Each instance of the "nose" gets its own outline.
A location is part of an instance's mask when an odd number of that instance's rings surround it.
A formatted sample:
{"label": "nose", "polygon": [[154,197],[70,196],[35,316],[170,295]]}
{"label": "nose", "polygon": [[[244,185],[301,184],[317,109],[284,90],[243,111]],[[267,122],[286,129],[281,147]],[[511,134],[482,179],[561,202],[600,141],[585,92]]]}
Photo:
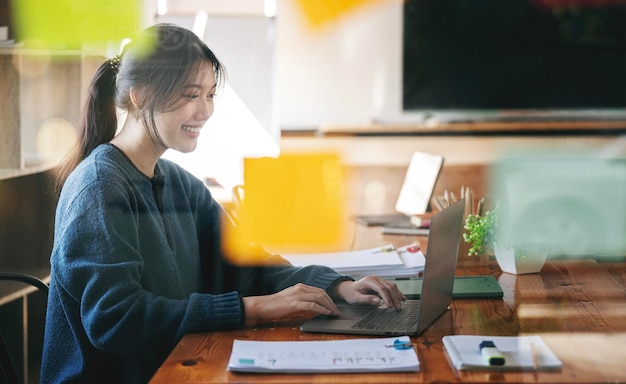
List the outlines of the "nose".
{"label": "nose", "polygon": [[212,116],[214,109],[214,103],[212,99],[205,99],[200,101],[197,105],[196,114],[196,119],[201,120],[207,120]]}

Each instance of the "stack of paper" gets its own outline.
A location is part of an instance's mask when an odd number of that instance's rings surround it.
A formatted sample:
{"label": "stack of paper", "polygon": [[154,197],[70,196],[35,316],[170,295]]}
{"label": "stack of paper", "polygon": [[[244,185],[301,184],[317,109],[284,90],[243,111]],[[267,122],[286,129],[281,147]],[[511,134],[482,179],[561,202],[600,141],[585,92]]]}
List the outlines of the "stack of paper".
{"label": "stack of paper", "polygon": [[401,270],[393,271],[393,274],[387,275],[379,275],[383,277],[414,277],[424,270],[426,259],[418,244],[412,244],[396,249],[405,267]]}
{"label": "stack of paper", "polygon": [[243,372],[291,373],[360,372],[415,372],[419,370],[419,360],[408,336],[391,338],[383,338],[311,341],[263,341],[235,340],[227,370]]}
{"label": "stack of paper", "polygon": [[312,254],[290,254],[282,256],[295,266],[324,265],[334,269],[339,273],[349,275],[356,279],[371,275],[375,275],[388,278],[397,277],[409,277],[418,275],[424,269],[425,259],[418,245],[412,244],[396,249],[392,244],[386,246],[362,250],[332,253]]}

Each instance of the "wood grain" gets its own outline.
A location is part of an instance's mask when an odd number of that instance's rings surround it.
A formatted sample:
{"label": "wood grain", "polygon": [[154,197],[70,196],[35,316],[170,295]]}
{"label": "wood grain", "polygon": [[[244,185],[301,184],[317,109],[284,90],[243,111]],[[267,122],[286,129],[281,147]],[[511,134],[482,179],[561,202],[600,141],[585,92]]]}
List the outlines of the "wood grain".
{"label": "wood grain", "polygon": [[[626,380],[622,365],[626,358],[626,292],[611,276],[616,270],[624,272],[623,265],[603,265],[591,260],[549,261],[540,274],[522,275],[496,274],[505,293],[504,300],[454,299],[451,309],[421,336],[414,338],[421,367],[418,373],[298,375],[288,374],[239,374],[228,372],[226,368],[234,339],[264,340],[328,340],[349,338],[345,335],[310,334],[299,332],[299,322],[262,324],[242,330],[186,335],[153,378],[152,383],[217,382],[285,382],[373,383],[390,382],[482,382],[489,381],[526,382],[601,382]],[[454,371],[449,365],[440,338],[450,334],[519,335],[539,333],[564,363],[563,370],[556,372],[512,372],[502,373]],[[487,266],[461,268],[461,274],[481,274],[488,270]]]}

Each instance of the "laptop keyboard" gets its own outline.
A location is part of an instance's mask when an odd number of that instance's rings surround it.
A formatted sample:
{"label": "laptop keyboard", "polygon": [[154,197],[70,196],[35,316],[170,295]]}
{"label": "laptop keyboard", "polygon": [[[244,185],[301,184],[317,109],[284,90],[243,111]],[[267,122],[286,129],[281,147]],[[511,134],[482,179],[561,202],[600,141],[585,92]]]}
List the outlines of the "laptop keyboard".
{"label": "laptop keyboard", "polygon": [[419,315],[419,310],[420,300],[409,300],[402,302],[402,310],[398,311],[394,309],[386,308],[379,308],[369,313],[352,326],[353,329],[358,329],[392,331],[404,332],[410,329],[417,322]]}

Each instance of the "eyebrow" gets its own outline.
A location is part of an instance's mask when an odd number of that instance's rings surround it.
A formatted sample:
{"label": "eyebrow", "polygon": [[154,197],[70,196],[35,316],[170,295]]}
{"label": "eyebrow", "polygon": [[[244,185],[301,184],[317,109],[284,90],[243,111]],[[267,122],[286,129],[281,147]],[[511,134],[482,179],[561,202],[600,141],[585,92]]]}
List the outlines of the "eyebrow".
{"label": "eyebrow", "polygon": [[[201,89],[202,87],[201,85],[195,84],[188,84],[182,87],[185,89],[189,89],[192,88],[197,89]],[[215,89],[217,87],[217,83],[216,83],[208,89]]]}

